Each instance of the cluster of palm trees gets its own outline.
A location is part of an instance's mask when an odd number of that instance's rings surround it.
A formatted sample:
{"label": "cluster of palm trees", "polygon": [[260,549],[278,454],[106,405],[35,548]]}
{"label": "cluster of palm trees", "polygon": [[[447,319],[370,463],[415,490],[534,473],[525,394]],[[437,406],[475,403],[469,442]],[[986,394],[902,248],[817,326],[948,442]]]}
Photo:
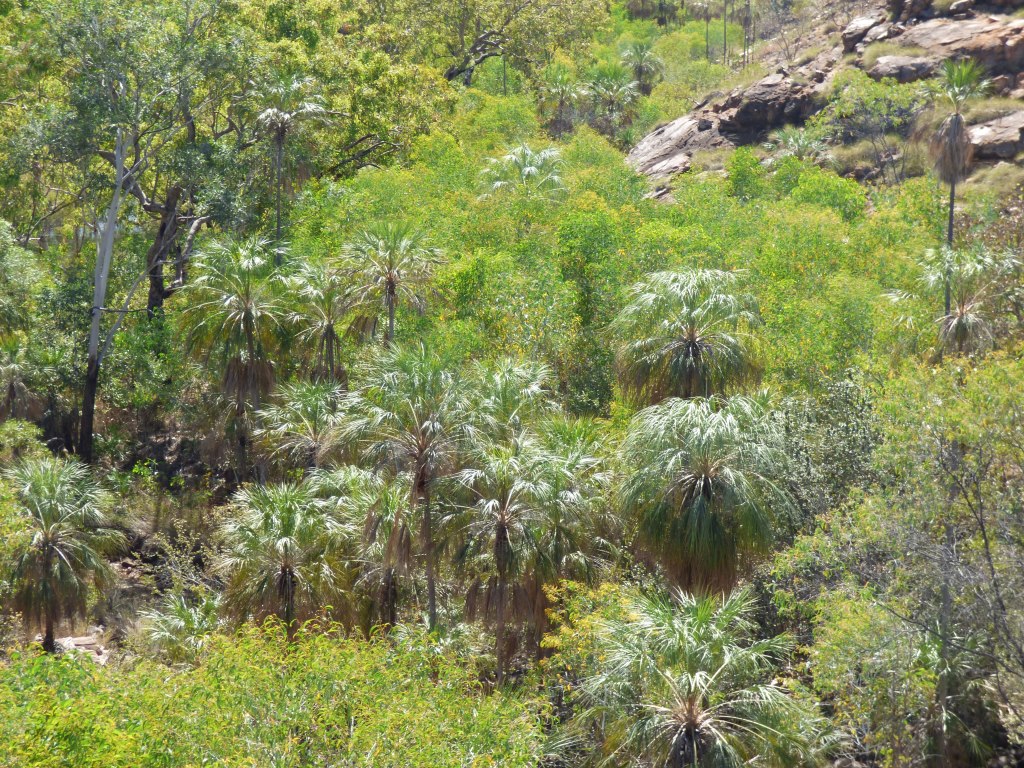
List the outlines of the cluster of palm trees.
{"label": "cluster of palm trees", "polygon": [[425,240],[423,232],[403,223],[383,223],[364,230],[345,246],[339,258],[294,267],[276,264],[280,250],[259,236],[216,242],[195,257],[196,276],[184,291],[181,319],[188,350],[222,373],[223,392],[231,406],[229,429],[235,440],[239,478],[248,479],[253,417],[267,401],[282,370],[281,361],[293,355],[301,364],[308,380],[346,387],[348,374],[343,361],[346,337],[356,342],[376,337],[382,311],[386,318],[384,341],[389,346],[394,340],[397,309],[401,306],[422,309],[425,299],[425,285],[442,254]]}
{"label": "cluster of palm trees", "polygon": [[585,122],[609,138],[614,139],[632,122],[639,97],[650,95],[664,73],[664,64],[654,51],[649,41],[634,42],[623,51],[620,62],[606,62],[595,66],[580,82],[565,65],[556,64],[547,69],[540,88],[541,108],[546,115],[548,130],[557,137],[569,132],[578,122]]}

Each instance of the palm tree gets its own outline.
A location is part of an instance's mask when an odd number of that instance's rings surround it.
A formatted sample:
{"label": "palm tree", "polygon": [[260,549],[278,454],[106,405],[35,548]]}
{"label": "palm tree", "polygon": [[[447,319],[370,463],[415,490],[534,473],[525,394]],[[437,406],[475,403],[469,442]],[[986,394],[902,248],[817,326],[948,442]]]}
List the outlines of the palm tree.
{"label": "palm tree", "polygon": [[633,108],[640,94],[639,85],[626,68],[616,63],[597,66],[590,74],[585,85],[590,102],[594,128],[609,138],[614,139],[619,128],[629,123],[632,118]]}
{"label": "palm tree", "polygon": [[576,104],[581,94],[580,86],[569,69],[560,63],[546,68],[540,87],[541,107],[544,112],[550,114],[546,124],[552,136],[559,137],[573,129],[573,115]]}
{"label": "palm tree", "polygon": [[43,649],[50,654],[56,650],[55,627],[61,620],[84,614],[91,584],[102,588],[113,575],[102,554],[123,542],[121,534],[108,527],[106,512],[109,500],[86,466],[77,462],[48,457],[22,461],[2,474],[13,491],[20,521],[24,524],[25,539],[19,538],[11,569],[12,605],[29,624],[44,628]]}
{"label": "palm tree", "polygon": [[621,459],[630,472],[621,489],[621,506],[637,521],[640,543],[653,553],[675,583],[692,589],[730,587],[735,581],[740,554],[765,550],[772,540],[777,519],[794,508],[790,495],[775,483],[783,474],[786,461],[778,425],[772,421],[759,400],[736,395],[727,401],[718,398],[670,399],[635,414],[621,448]]}
{"label": "palm tree", "polygon": [[612,323],[611,330],[622,340],[617,351],[617,366],[621,385],[626,396],[656,403],[667,397],[689,397],[719,393],[728,387],[756,379],[758,373],[751,349],[749,330],[760,323],[755,298],[735,292],[741,277],[738,273],[703,269],[679,271],[652,273],[631,288],[628,303]]}
{"label": "palm tree", "polygon": [[310,78],[293,77],[282,79],[263,88],[260,97],[267,105],[256,118],[260,128],[272,143],[275,178],[275,264],[280,266],[283,257],[282,238],[282,199],[284,156],[287,139],[298,130],[301,123],[310,119],[323,119],[327,113],[319,97],[308,94],[313,82]]}
{"label": "palm tree", "polygon": [[557,412],[559,406],[552,399],[547,383],[553,374],[548,367],[541,364],[504,358],[495,362],[477,363],[471,367],[469,378],[474,401],[470,416],[475,425],[493,440],[510,439],[518,434],[526,424],[538,416]]}
{"label": "palm tree", "polygon": [[332,382],[347,388],[347,371],[342,359],[342,329],[351,319],[355,301],[345,271],[331,264],[319,263],[307,263],[298,268],[296,272],[288,277],[287,283],[295,298],[295,307],[289,317],[291,323],[297,330],[297,339],[309,352],[306,367],[309,377],[315,381]]}
{"label": "palm tree", "polygon": [[205,592],[193,600],[182,593],[173,593],[166,596],[158,608],[148,609],[140,612],[140,617],[143,621],[145,636],[152,648],[171,663],[194,663],[221,624],[220,617],[222,598],[218,592]]}
{"label": "palm tree", "polygon": [[746,591],[737,591],[726,597],[699,597],[676,591],[670,599],[635,594],[625,600],[623,615],[599,625],[594,657],[600,659],[596,672],[582,682],[584,699],[592,707],[584,722],[603,737],[602,751],[610,761],[676,768],[740,768],[747,765],[790,766],[822,766],[840,741],[812,702],[798,698],[773,679],[779,665],[793,649],[788,636],[756,639],[755,602]]}
{"label": "palm tree", "polygon": [[265,440],[270,447],[272,456],[286,455],[299,467],[314,469],[321,466],[331,447],[329,438],[330,432],[340,417],[339,409],[344,393],[340,387],[325,383],[298,382],[282,386],[277,394],[276,401],[258,412],[257,420],[260,425],[256,431],[256,436]]}
{"label": "palm tree", "polygon": [[773,132],[764,146],[769,151],[773,152],[776,159],[791,157],[817,164],[828,164],[831,160],[828,144],[813,132],[801,127],[786,126]]}
{"label": "palm tree", "polygon": [[466,525],[467,543],[461,556],[477,573],[467,592],[467,615],[472,618],[479,613],[493,615],[496,629],[495,642],[498,686],[503,685],[506,662],[506,633],[509,610],[519,614],[527,613],[531,605],[526,588],[525,580],[545,507],[552,501],[552,486],[548,477],[560,468],[557,458],[546,454],[534,437],[527,432],[521,432],[510,440],[496,443],[485,441],[468,452],[469,467],[458,473],[458,479],[472,494],[473,502],[468,511]]}
{"label": "palm tree", "polygon": [[515,192],[530,200],[549,202],[556,201],[564,197],[566,190],[562,177],[563,165],[560,151],[555,146],[535,151],[526,144],[521,144],[510,149],[502,156],[489,159],[481,175],[485,189],[480,198],[485,199],[501,193]]}
{"label": "palm tree", "polygon": [[[335,432],[336,442],[360,447],[379,469],[389,470],[395,477],[404,475],[408,482],[407,497],[409,514],[419,514],[420,553],[425,565],[428,596],[428,616],[431,629],[437,627],[436,562],[433,510],[435,487],[439,480],[454,473],[467,428],[469,401],[464,383],[422,345],[405,349],[395,347],[385,351],[372,361],[365,377],[367,385],[348,394],[343,404],[344,416]],[[386,547],[392,554],[399,549],[398,541],[409,538],[410,525],[407,516],[393,522],[391,534],[395,540]]]}
{"label": "palm tree", "polygon": [[[1020,260],[1010,252],[998,253],[985,249],[955,250],[944,247],[938,250],[929,250],[918,264],[921,271],[919,281],[925,290],[949,292],[950,311],[938,318],[940,346],[957,354],[981,351],[994,342],[993,328],[1008,287],[1014,285],[1021,266]],[[907,292],[895,291],[888,295],[894,301],[919,298]]]}
{"label": "palm tree", "polygon": [[391,346],[394,340],[395,314],[398,303],[403,301],[421,312],[425,306],[424,288],[432,277],[433,268],[443,261],[440,250],[428,244],[424,232],[404,223],[386,223],[374,226],[360,233],[343,251],[346,262],[345,274],[353,283],[353,294],[360,316],[357,325],[365,335],[375,335],[378,315],[376,306],[382,304],[387,314],[386,346]]}
{"label": "palm tree", "polygon": [[339,608],[339,601],[346,602],[351,579],[352,545],[357,539],[357,526],[342,513],[342,507],[319,498],[310,483],[286,483],[272,486],[246,486],[235,493],[230,506],[230,515],[219,531],[225,547],[217,567],[228,578],[224,598],[229,609],[240,618],[278,616],[285,624],[288,640],[293,639],[299,622],[328,605]]}
{"label": "palm tree", "polygon": [[[985,77],[983,67],[974,60],[946,61],[941,65],[939,77],[932,90],[949,108],[950,112],[942,122],[931,142],[936,171],[941,181],[949,185],[950,190],[946,245],[952,249],[954,232],[954,217],[956,186],[967,174],[972,156],[972,147],[962,109],[970,99],[983,95],[989,89],[990,83]],[[944,309],[946,316],[951,312],[950,288],[946,285]]]}
{"label": "palm tree", "polygon": [[189,300],[181,312],[188,350],[202,355],[207,362],[214,360],[223,372],[223,388],[235,405],[234,422],[238,452],[239,476],[244,479],[248,475],[249,420],[273,386],[274,376],[273,356],[286,336],[287,310],[280,297],[281,282],[276,279],[266,240],[254,237],[242,240],[228,240],[217,243],[197,255],[197,277],[180,293]]}
{"label": "palm tree", "polygon": [[638,85],[641,94],[647,96],[651,94],[659,78],[663,75],[665,67],[664,63],[654,52],[650,42],[634,42],[622,54],[622,63],[632,72],[634,80]]}
{"label": "palm tree", "polygon": [[310,475],[310,481],[319,496],[326,499],[346,499],[354,518],[364,522],[360,552],[361,570],[357,583],[373,585],[373,602],[380,624],[387,628],[397,626],[398,582],[400,575],[406,575],[413,559],[412,534],[407,524],[408,496],[411,479],[404,474],[393,477],[351,465],[346,465],[335,468],[318,470]]}

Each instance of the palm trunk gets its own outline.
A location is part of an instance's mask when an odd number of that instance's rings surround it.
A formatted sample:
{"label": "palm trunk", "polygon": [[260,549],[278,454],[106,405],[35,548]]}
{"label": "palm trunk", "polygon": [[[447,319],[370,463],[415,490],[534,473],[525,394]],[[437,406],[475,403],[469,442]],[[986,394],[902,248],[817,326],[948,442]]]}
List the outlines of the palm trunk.
{"label": "palm trunk", "polygon": [[395,324],[396,298],[395,287],[390,281],[387,287],[386,299],[388,318],[388,323],[386,337],[386,345],[390,348],[393,344]]}
{"label": "palm trunk", "polygon": [[[948,247],[952,250],[954,238],[954,220],[956,183],[955,180],[950,183],[950,191],[946,242]],[[948,317],[951,311],[951,278],[947,269],[947,271],[944,288],[944,308],[945,316]]]}
{"label": "palm trunk", "polygon": [[425,483],[421,481],[422,492],[420,498],[423,509],[421,537],[425,558],[428,599],[428,620],[429,628],[432,632],[437,626],[437,612],[436,583],[434,554],[434,543],[432,533],[432,520],[429,494],[425,487]]}
{"label": "palm trunk", "polygon": [[496,633],[497,686],[502,686],[504,681],[505,661],[505,650],[506,594],[506,576],[500,573],[498,577],[497,586]]}
{"label": "palm trunk", "polygon": [[710,12],[708,12],[705,19],[706,23],[706,32],[705,36],[706,48],[706,61],[710,63],[710,40],[709,36],[710,24]]}
{"label": "palm trunk", "polygon": [[281,266],[282,262],[282,176],[284,141],[284,137],[280,136],[275,140],[276,147],[275,160],[276,182],[276,217],[275,240],[275,266]]}
{"label": "palm trunk", "polygon": [[44,636],[42,646],[44,652],[51,654],[56,652],[55,634],[53,617],[48,613],[45,622]]}

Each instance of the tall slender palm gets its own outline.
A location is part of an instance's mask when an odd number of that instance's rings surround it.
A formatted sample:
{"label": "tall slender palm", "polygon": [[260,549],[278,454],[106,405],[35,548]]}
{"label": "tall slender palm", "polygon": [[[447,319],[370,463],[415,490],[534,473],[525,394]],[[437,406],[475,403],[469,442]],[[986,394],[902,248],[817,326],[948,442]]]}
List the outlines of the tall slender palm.
{"label": "tall slender palm", "polygon": [[307,263],[298,268],[286,281],[294,297],[294,308],[290,314],[290,322],[297,330],[296,338],[306,353],[306,370],[312,380],[333,382],[347,388],[348,376],[343,360],[342,336],[346,323],[351,321],[355,302],[346,271],[330,263]]}
{"label": "tall slender palm", "polygon": [[602,752],[610,761],[677,768],[740,768],[747,765],[810,766],[823,765],[840,741],[813,703],[797,698],[772,678],[793,647],[787,636],[756,640],[755,602],[746,591],[737,591],[726,597],[697,597],[678,591],[669,599],[636,595],[625,601],[623,617],[604,622],[599,628],[594,657],[600,659],[596,672],[583,681],[584,699],[592,706],[584,719],[603,739]]}
{"label": "tall slender palm", "polygon": [[750,329],[760,323],[756,303],[752,296],[737,292],[740,274],[716,270],[694,269],[678,272],[660,272],[651,274],[631,288],[628,303],[611,325],[612,332],[621,340],[617,353],[617,365],[621,386],[627,396],[656,403],[667,397],[689,397],[719,393],[728,387],[756,379],[757,371],[750,343]]}
{"label": "tall slender palm", "polygon": [[297,131],[302,122],[312,119],[323,119],[327,113],[319,97],[309,94],[314,81],[309,78],[292,77],[279,80],[264,87],[261,91],[260,97],[267,106],[257,116],[257,124],[272,143],[275,180],[275,264],[279,266],[283,258],[282,221],[282,206],[283,174],[286,144],[289,137]]}
{"label": "tall slender palm", "polygon": [[552,488],[549,478],[559,467],[557,457],[547,455],[533,436],[524,431],[509,440],[495,443],[486,440],[469,451],[469,466],[458,474],[459,481],[469,489],[473,497],[467,520],[467,546],[462,554],[476,573],[467,593],[467,613],[471,618],[480,612],[494,617],[498,685],[503,684],[506,664],[506,632],[509,613],[525,615],[531,606],[525,582],[545,506],[551,502]]}
{"label": "tall slender palm", "polygon": [[228,240],[215,244],[196,256],[197,275],[181,294],[187,301],[181,313],[188,349],[221,367],[225,391],[234,404],[234,428],[237,442],[239,473],[243,479],[248,475],[249,425],[251,414],[258,410],[273,385],[274,377],[273,357],[286,337],[288,313],[280,294],[281,282],[275,278],[267,241],[253,237],[242,240]]}
{"label": "tall slender palm", "polygon": [[299,467],[314,469],[322,465],[331,447],[330,432],[340,417],[340,405],[344,392],[340,387],[326,383],[299,382],[283,386],[276,394],[276,401],[258,411],[256,436],[265,440],[270,448],[272,456],[286,455]]}
{"label": "tall slender palm", "polygon": [[[428,613],[431,630],[437,626],[435,527],[433,502],[438,481],[456,471],[460,449],[466,433],[469,404],[465,383],[422,345],[405,349],[397,347],[382,352],[370,365],[365,377],[366,385],[348,394],[343,405],[345,415],[335,432],[335,439],[343,444],[356,445],[380,468],[408,478],[408,513],[419,515],[419,551],[425,566],[428,597]],[[392,524],[392,536],[401,540],[412,528],[406,516]],[[394,552],[400,547],[389,544],[387,551]]]}
{"label": "tall slender palm", "polygon": [[650,43],[641,41],[631,44],[622,54],[622,63],[632,72],[634,80],[638,85],[641,94],[646,96],[650,95],[659,78],[663,75],[665,67],[664,63],[654,52]]}
{"label": "tall slender palm", "polygon": [[13,491],[20,519],[24,526],[25,538],[19,538],[11,569],[12,605],[31,625],[42,626],[44,631],[43,649],[50,654],[56,650],[55,628],[61,620],[84,614],[90,585],[102,586],[111,578],[111,571],[102,553],[124,542],[121,534],[108,527],[106,512],[109,499],[84,464],[47,457],[26,460],[5,471],[3,475]]}
{"label": "tall slender palm", "polygon": [[338,610],[346,605],[351,581],[354,544],[358,539],[358,528],[338,504],[330,504],[318,497],[311,483],[285,483],[280,485],[243,487],[233,496],[229,515],[219,531],[225,547],[217,565],[228,581],[224,596],[227,607],[239,618],[277,616],[285,623],[288,640],[293,639],[299,622],[329,604]]}
{"label": "tall slender palm", "polygon": [[[982,95],[988,90],[990,83],[985,77],[983,67],[974,60],[948,60],[943,63],[933,91],[950,111],[932,139],[931,146],[938,177],[950,187],[946,245],[951,248],[953,244],[956,185],[967,175],[972,155],[972,148],[963,109],[969,100]],[[949,315],[951,311],[950,289],[947,284],[944,307],[945,314]]]}
{"label": "tall slender palm", "polygon": [[529,200],[552,201],[561,199],[567,193],[562,176],[564,166],[560,151],[554,146],[535,151],[525,143],[509,149],[504,155],[488,159],[486,166],[480,174],[484,186],[483,199],[503,193],[516,193]]}
{"label": "tall slender palm", "polygon": [[406,223],[386,223],[373,226],[362,232],[344,248],[343,255],[346,261],[345,273],[353,283],[353,297],[357,303],[358,325],[367,335],[375,335],[378,316],[377,306],[382,305],[387,314],[386,345],[391,346],[394,340],[396,308],[401,301],[418,310],[423,310],[426,302],[424,289],[431,279],[434,267],[442,262],[442,255],[439,249],[430,245],[422,231]]}
{"label": "tall slender palm", "polygon": [[786,467],[781,432],[758,400],[735,395],[727,401],[718,398],[670,399],[635,414],[621,448],[621,459],[630,472],[620,491],[623,508],[636,520],[641,544],[656,556],[674,583],[692,589],[728,587],[735,582],[740,554],[764,550],[771,543],[778,520],[793,507],[789,493],[775,483]]}

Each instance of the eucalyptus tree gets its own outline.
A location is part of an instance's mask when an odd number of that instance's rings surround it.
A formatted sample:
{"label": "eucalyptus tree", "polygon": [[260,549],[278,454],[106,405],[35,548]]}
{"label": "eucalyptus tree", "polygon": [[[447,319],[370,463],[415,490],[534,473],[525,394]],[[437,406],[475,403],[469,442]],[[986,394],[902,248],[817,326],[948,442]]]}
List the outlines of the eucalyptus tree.
{"label": "eucalyptus tree", "polygon": [[616,357],[620,384],[627,397],[654,404],[669,396],[687,398],[722,393],[729,387],[755,380],[758,372],[751,343],[751,330],[760,323],[756,301],[751,295],[738,292],[741,275],[735,272],[705,269],[692,269],[684,271],[652,273],[630,289],[628,303],[611,324],[611,331],[620,340]]}
{"label": "eucalyptus tree", "polygon": [[403,538],[415,528],[410,518],[418,517],[419,539],[418,554],[424,565],[427,586],[428,614],[431,630],[437,626],[436,558],[434,505],[438,482],[456,473],[468,426],[470,402],[466,382],[421,344],[410,348],[393,347],[382,351],[370,362],[363,376],[364,385],[348,394],[343,403],[344,416],[335,431],[335,441],[355,447],[378,469],[396,478],[402,477],[407,483],[407,508],[400,517],[392,522],[392,536]]}
{"label": "eucalyptus tree", "polygon": [[426,307],[426,288],[432,277],[434,268],[442,262],[442,252],[430,244],[424,232],[409,224],[400,222],[390,222],[375,225],[361,232],[343,248],[344,274],[351,281],[356,314],[355,328],[364,336],[375,336],[379,313],[378,307],[382,305],[387,317],[385,341],[387,346],[391,346],[394,340],[396,312],[399,302],[421,311]]}
{"label": "eucalyptus tree", "polygon": [[[978,62],[969,59],[960,61],[946,60],[941,66],[938,79],[933,85],[933,94],[942,101],[949,112],[932,139],[931,148],[935,163],[935,168],[940,180],[950,188],[946,243],[949,248],[953,247],[956,185],[967,176],[972,156],[972,147],[963,110],[969,100],[983,95],[988,91],[990,83],[984,76],[984,70]],[[946,316],[950,314],[950,293],[947,287],[944,308]]]}
{"label": "eucalyptus tree", "polygon": [[228,582],[223,596],[227,609],[239,619],[276,616],[283,620],[289,640],[293,639],[300,622],[328,606],[343,613],[349,604],[359,527],[345,512],[344,505],[319,498],[312,483],[305,482],[263,486],[247,485],[233,495],[228,515],[219,532],[224,547],[216,566]]}
{"label": "eucalyptus tree", "polygon": [[255,436],[265,442],[272,457],[286,456],[295,466],[307,469],[315,469],[322,466],[332,448],[331,431],[341,417],[340,407],[344,393],[340,387],[328,383],[296,382],[281,386],[275,394],[274,401],[257,412]]}
{"label": "eucalyptus tree", "polygon": [[43,649],[50,654],[56,650],[55,629],[60,621],[84,614],[91,587],[104,587],[113,575],[103,555],[124,542],[122,535],[110,527],[107,516],[109,498],[91,474],[88,467],[75,461],[47,457],[25,460],[4,471],[3,475],[13,492],[20,531],[16,538],[10,575],[12,608],[21,614],[27,623],[43,627]]}
{"label": "eucalyptus tree", "polygon": [[724,597],[700,597],[677,591],[669,598],[636,594],[625,599],[622,614],[599,624],[594,650],[595,670],[582,683],[583,699],[590,707],[576,726],[589,728],[590,743],[597,734],[601,756],[614,764],[632,763],[677,768],[740,768],[747,765],[786,766],[824,766],[841,742],[813,701],[799,698],[776,680],[776,674],[794,647],[786,635],[758,640],[754,599],[742,589]]}
{"label": "eucalyptus tree", "polygon": [[290,137],[296,134],[303,122],[316,119],[323,120],[328,114],[320,97],[312,92],[314,82],[311,78],[294,76],[281,78],[262,87],[259,97],[266,105],[257,118],[257,124],[272,146],[275,184],[275,263],[280,267],[283,257],[282,220],[282,197],[286,145]]}
{"label": "eucalyptus tree", "polygon": [[640,41],[633,43],[626,48],[621,57],[622,62],[632,73],[633,79],[637,84],[641,94],[648,97],[659,80],[663,75],[665,67],[664,62],[656,55],[650,42]]}
{"label": "eucalyptus tree", "polygon": [[228,239],[212,244],[196,256],[196,277],[182,293],[181,323],[185,332],[186,349],[220,368],[224,391],[234,404],[233,426],[237,447],[240,478],[248,476],[248,457],[252,415],[259,409],[274,383],[274,356],[287,338],[288,309],[281,295],[282,282],[276,277],[268,242],[258,236],[245,239]]}
{"label": "eucalyptus tree", "polygon": [[795,508],[789,493],[780,484],[786,468],[782,431],[760,400],[737,395],[725,400],[719,398],[669,399],[634,415],[621,447],[621,460],[628,474],[620,490],[621,506],[634,522],[641,547],[655,556],[673,583],[691,589],[729,588],[734,584],[741,555],[766,551],[774,538],[776,529]]}
{"label": "eucalyptus tree", "polygon": [[296,338],[305,354],[305,369],[311,380],[319,382],[332,382],[342,387],[347,387],[348,375],[343,359],[343,338],[346,325],[353,320],[354,300],[346,271],[332,263],[305,263],[287,278],[287,285],[293,296],[289,321],[296,330]]}
{"label": "eucalyptus tree", "polygon": [[555,146],[537,150],[524,143],[511,148],[503,155],[489,159],[481,173],[481,179],[484,190],[481,197],[485,199],[504,193],[514,193],[532,201],[552,202],[562,199],[567,192],[562,176],[564,165],[560,152]]}

